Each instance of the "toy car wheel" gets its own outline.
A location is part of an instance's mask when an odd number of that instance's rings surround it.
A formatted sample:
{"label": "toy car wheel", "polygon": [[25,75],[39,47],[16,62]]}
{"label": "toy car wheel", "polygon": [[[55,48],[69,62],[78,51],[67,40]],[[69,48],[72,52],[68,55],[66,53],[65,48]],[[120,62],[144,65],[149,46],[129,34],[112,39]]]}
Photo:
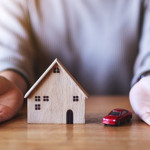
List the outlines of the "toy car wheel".
{"label": "toy car wheel", "polygon": [[130,116],[127,120],[127,122],[130,122],[131,121],[131,117]]}
{"label": "toy car wheel", "polygon": [[121,123],[119,119],[117,122],[117,126],[120,126]]}

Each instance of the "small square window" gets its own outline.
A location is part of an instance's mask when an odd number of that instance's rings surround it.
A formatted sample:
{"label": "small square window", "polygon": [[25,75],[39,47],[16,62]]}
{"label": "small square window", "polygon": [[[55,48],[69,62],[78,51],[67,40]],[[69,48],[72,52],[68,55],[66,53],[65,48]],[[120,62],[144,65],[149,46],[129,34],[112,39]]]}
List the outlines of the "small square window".
{"label": "small square window", "polygon": [[79,101],[79,97],[77,96],[73,96],[73,101]]}
{"label": "small square window", "polygon": [[54,68],[53,72],[56,73],[60,73],[60,71],[58,67],[57,67],[55,68]]}
{"label": "small square window", "polygon": [[35,110],[40,110],[41,108],[40,104],[35,104]]}
{"label": "small square window", "polygon": [[35,96],[35,101],[40,101],[40,96]]}
{"label": "small square window", "polygon": [[49,101],[49,96],[43,96],[43,101]]}

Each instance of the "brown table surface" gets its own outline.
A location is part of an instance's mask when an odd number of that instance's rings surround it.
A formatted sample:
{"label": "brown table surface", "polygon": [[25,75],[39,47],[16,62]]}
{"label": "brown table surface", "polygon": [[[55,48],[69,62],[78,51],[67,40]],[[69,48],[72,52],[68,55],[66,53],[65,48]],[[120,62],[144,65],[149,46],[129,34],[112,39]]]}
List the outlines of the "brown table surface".
{"label": "brown table surface", "polygon": [[100,96],[95,97],[91,96],[86,102],[86,124],[80,125],[65,125],[43,124],[27,124],[26,107],[26,103],[21,112],[13,119],[4,123],[0,124],[0,150],[8,150],[6,149],[15,150],[41,150],[48,149],[48,150],[52,149],[56,150],[58,149],[62,150],[75,149],[73,150],[81,149],[90,150],[101,149],[105,149],[112,150],[110,149],[119,150],[136,150],[140,149],[143,150],[145,149],[150,150],[150,127],[142,121],[133,113],[133,118],[131,122],[118,127],[110,126],[104,126],[101,122],[103,117],[111,110],[115,108],[125,108],[132,111],[131,107],[129,103],[129,100],[127,96],[108,96],[98,97]]}

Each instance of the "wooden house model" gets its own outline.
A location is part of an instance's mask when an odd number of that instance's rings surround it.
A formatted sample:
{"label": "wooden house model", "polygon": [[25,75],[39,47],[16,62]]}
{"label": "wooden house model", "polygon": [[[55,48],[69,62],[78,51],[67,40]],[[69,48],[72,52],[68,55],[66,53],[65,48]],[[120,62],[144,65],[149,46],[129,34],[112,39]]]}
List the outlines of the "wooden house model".
{"label": "wooden house model", "polygon": [[58,59],[55,59],[54,61],[42,75],[35,83],[26,94],[24,98],[27,98],[27,117],[28,123],[44,123],[63,124],[80,124],[85,123],[85,99],[88,98],[87,94],[84,90],[79,84],[66,69]]}

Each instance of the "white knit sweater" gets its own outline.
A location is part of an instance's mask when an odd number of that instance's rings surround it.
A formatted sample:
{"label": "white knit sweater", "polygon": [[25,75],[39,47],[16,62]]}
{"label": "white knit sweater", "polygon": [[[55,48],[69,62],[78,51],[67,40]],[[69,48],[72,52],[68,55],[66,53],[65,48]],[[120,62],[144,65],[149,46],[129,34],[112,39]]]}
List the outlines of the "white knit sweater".
{"label": "white knit sweater", "polygon": [[62,62],[71,73],[87,91],[90,94],[127,94],[130,88],[131,79],[133,83],[137,81],[138,77],[143,73],[150,70],[150,0],[67,0],[0,0],[0,71],[11,69],[16,71],[23,75],[32,84],[39,77],[56,57]]}

